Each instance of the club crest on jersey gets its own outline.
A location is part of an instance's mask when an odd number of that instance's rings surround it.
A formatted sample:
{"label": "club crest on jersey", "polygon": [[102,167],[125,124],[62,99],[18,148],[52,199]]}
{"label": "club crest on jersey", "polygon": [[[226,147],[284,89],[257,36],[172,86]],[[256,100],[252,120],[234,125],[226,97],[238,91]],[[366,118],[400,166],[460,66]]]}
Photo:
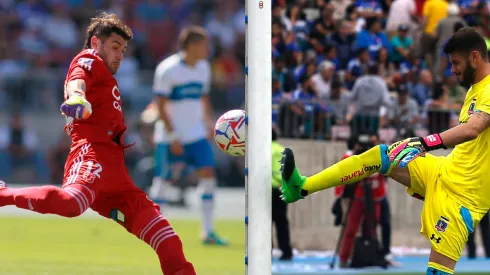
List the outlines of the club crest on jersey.
{"label": "club crest on jersey", "polygon": [[473,99],[468,109],[468,115],[472,115],[474,112],[474,111],[476,104],[476,98],[473,98]]}
{"label": "club crest on jersey", "polygon": [[443,216],[441,216],[437,222],[435,226],[435,229],[439,232],[445,232],[448,225],[449,219],[448,219]]}
{"label": "club crest on jersey", "polygon": [[95,179],[96,179],[96,175],[95,175],[89,171],[86,171],[83,176],[84,181],[87,183],[94,183]]}
{"label": "club crest on jersey", "polygon": [[89,71],[91,71],[93,60],[94,62],[94,59],[86,58],[80,58],[77,62],[80,66],[88,70]]}

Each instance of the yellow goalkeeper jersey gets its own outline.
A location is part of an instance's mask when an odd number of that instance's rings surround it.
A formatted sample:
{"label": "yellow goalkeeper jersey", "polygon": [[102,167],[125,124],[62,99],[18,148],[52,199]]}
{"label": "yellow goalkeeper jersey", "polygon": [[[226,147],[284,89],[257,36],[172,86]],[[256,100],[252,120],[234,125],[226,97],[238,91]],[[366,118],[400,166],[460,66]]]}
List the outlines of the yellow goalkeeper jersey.
{"label": "yellow goalkeeper jersey", "polygon": [[[487,211],[490,207],[490,127],[480,134],[476,139],[457,145],[447,158],[441,169],[441,178],[448,195],[461,204],[471,210],[482,213]],[[490,76],[488,76],[481,81],[473,85],[468,91],[459,118],[459,124],[467,123],[473,113],[480,112],[490,113]]]}

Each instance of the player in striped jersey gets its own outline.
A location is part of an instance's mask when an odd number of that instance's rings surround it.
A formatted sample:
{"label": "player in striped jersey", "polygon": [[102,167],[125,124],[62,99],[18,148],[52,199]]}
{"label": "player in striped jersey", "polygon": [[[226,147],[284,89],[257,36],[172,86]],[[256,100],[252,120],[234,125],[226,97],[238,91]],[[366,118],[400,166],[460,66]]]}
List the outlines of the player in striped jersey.
{"label": "player in striped jersey", "polygon": [[171,181],[179,178],[184,166],[191,166],[196,169],[199,176],[198,191],[202,223],[203,243],[208,244],[226,245],[226,241],[218,237],[214,230],[213,219],[213,203],[216,184],[214,155],[208,139],[212,137],[214,128],[214,120],[208,94],[211,80],[211,72],[209,63],[205,60],[208,55],[208,43],[206,31],[202,27],[192,26],[181,31],[179,38],[179,45],[182,51],[167,58],[158,65],[155,72],[153,88],[161,120],[155,126],[157,146],[156,159],[162,161],[158,163],[156,171],[159,172],[150,191],[150,196],[156,199],[164,193]]}

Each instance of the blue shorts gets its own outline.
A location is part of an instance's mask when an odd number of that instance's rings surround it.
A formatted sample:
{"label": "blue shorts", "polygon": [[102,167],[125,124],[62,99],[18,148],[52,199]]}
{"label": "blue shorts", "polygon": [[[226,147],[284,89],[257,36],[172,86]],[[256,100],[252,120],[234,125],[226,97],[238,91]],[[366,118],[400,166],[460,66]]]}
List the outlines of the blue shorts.
{"label": "blue shorts", "polygon": [[176,180],[187,175],[192,172],[192,169],[198,169],[206,167],[215,168],[214,154],[211,145],[207,139],[202,139],[193,143],[183,145],[184,154],[180,156],[173,155],[170,151],[170,146],[165,143],[160,143],[156,145],[155,160],[155,177],[161,177],[165,180]]}

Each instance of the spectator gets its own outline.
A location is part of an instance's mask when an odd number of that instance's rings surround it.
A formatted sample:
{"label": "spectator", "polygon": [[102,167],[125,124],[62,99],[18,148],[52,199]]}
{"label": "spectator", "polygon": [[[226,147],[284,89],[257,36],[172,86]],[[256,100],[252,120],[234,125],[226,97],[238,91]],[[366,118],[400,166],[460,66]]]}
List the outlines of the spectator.
{"label": "spectator", "polygon": [[410,51],[414,51],[414,47],[412,38],[408,36],[409,29],[409,25],[399,24],[398,29],[397,35],[395,35],[391,40],[391,45],[393,49],[393,53],[390,59],[397,65],[408,59]]}
{"label": "spectator", "polygon": [[410,96],[416,100],[419,106],[423,106],[431,94],[431,89],[433,84],[433,80],[432,73],[426,69],[421,70],[418,79],[414,82],[408,80],[407,84]]}
{"label": "spectator", "polygon": [[285,15],[284,8],[283,6],[279,4],[276,4],[272,6],[272,13],[271,18],[273,22],[275,21],[280,22],[280,24],[284,26],[287,31],[291,31],[292,29],[292,27],[289,20],[283,15]]}
{"label": "spectator", "polygon": [[330,93],[330,88],[332,80],[333,75],[335,70],[335,64],[329,61],[323,61],[320,65],[317,73],[311,78],[316,95],[320,98],[325,98],[329,97]]}
{"label": "spectator", "polygon": [[358,33],[363,29],[366,22],[366,20],[362,17],[360,17],[356,10],[356,4],[352,4],[347,7],[345,19],[350,23],[353,28],[353,32],[357,34]]}
{"label": "spectator", "polygon": [[436,131],[442,132],[452,127],[456,126],[459,122],[458,118],[461,107],[461,105],[450,102],[448,90],[446,86],[441,83],[436,83],[434,86],[434,92],[431,99],[426,101],[425,105],[428,128],[429,132]]}
{"label": "spectator", "polygon": [[328,42],[336,49],[337,57],[339,60],[339,65],[337,69],[344,70],[347,68],[347,64],[350,59],[355,55],[355,42],[356,38],[352,31],[352,27],[350,21],[342,21],[338,30],[332,34]]}
{"label": "spectator", "polygon": [[272,81],[272,124],[277,125],[279,121],[280,112],[281,106],[287,99],[287,97],[283,92],[281,88],[281,83],[278,78],[273,78]]}
{"label": "spectator", "polygon": [[464,20],[472,25],[474,25],[474,15],[479,12],[478,11],[478,7],[479,3],[483,3],[485,1],[473,0],[457,0],[455,4],[459,6],[461,9],[461,15]]}
{"label": "spectator", "polygon": [[334,65],[334,67],[335,71],[339,70],[340,66],[340,62],[337,56],[336,48],[331,45],[327,45],[325,48],[325,52],[326,56],[325,55],[325,60],[332,62]]}
{"label": "spectator", "polygon": [[280,55],[274,62],[272,75],[277,78],[281,82],[282,88],[283,91],[287,92],[294,91],[296,88],[296,82],[294,77],[288,70],[286,66],[286,58],[284,55]]}
{"label": "spectator", "polygon": [[347,89],[352,89],[353,86],[356,80],[367,72],[368,65],[371,59],[367,48],[362,48],[357,51],[357,58],[350,60],[347,66],[347,70],[345,76],[345,81]]}
{"label": "spectator", "polygon": [[331,85],[331,91],[329,96],[325,99],[325,103],[329,112],[329,116],[331,125],[346,125],[348,121],[347,120],[347,116],[349,104],[348,97],[347,93],[343,89],[341,81],[336,77],[334,75]]}
{"label": "spectator", "polygon": [[334,8],[330,3],[324,6],[322,13],[322,17],[317,20],[313,23],[313,28],[310,34],[311,42],[314,45],[325,43],[327,36],[335,31],[335,23],[333,17]]}
{"label": "spectator", "polygon": [[310,77],[305,74],[300,79],[300,86],[293,94],[293,100],[296,102],[290,106],[291,110],[295,116],[292,118],[299,122],[300,127],[300,131],[303,137],[311,136],[313,132],[314,120],[316,108],[317,95],[315,93],[314,89],[314,85]]}
{"label": "spectator", "polygon": [[310,60],[306,62],[305,67],[303,74],[304,75],[309,78],[316,74],[317,70],[317,64],[316,60],[310,59]]}
{"label": "spectator", "polygon": [[395,67],[394,65],[390,60],[388,50],[385,48],[381,48],[377,57],[377,61],[379,68],[379,75],[388,81],[392,78],[391,77],[395,71]]}
{"label": "spectator", "polygon": [[477,12],[473,17],[474,24],[482,28],[482,34],[487,37],[490,37],[490,14],[489,10],[488,3],[479,3],[477,7]]}
{"label": "spectator", "polygon": [[378,54],[380,50],[384,47],[391,53],[391,46],[386,34],[382,31],[381,26],[381,21],[376,18],[371,18],[366,21],[366,25],[365,29],[358,34],[357,39],[357,46],[360,48],[368,48],[371,59],[376,60]]}
{"label": "spectator", "polygon": [[414,127],[417,122],[419,118],[419,108],[415,100],[409,97],[409,94],[406,85],[400,85],[398,92],[398,96],[392,108],[388,108],[388,117],[390,126],[396,129],[398,138],[402,138],[415,135]]}
{"label": "spectator", "polygon": [[411,35],[413,35],[417,25],[416,5],[414,0],[396,0],[392,2],[388,15],[386,30],[388,35],[389,35],[397,31],[399,32],[402,25],[409,29],[407,31],[411,31]]}
{"label": "spectator", "polygon": [[292,97],[296,102],[298,104],[293,105],[293,112],[300,116],[311,114],[313,114],[315,105],[314,102],[317,98],[314,89],[314,84],[311,78],[307,75],[303,75],[300,79],[298,89],[295,90]]}
{"label": "spectator", "polygon": [[[346,15],[346,11],[348,7],[352,4],[352,1],[348,0],[331,0],[330,3],[333,7],[334,9],[334,13],[333,17],[336,21],[344,19]],[[324,0],[320,0],[322,1]]]}
{"label": "spectator", "polygon": [[374,63],[369,66],[368,74],[359,78],[354,85],[351,93],[348,98],[353,105],[355,105],[355,111],[356,111],[352,126],[352,130],[351,132],[355,134],[367,131],[374,132],[378,132],[380,108],[382,106],[391,106],[391,102],[389,93],[386,82],[383,78],[379,76],[379,68],[378,64]]}
{"label": "spectator", "polygon": [[446,58],[442,51],[443,46],[452,35],[455,31],[455,26],[458,26],[457,29],[467,26],[466,22],[459,16],[460,10],[456,4],[452,3],[448,5],[447,11],[448,17],[440,21],[436,29],[436,40],[437,38],[436,47],[438,50],[435,55],[434,69],[432,70],[436,73],[436,81],[442,81],[442,75],[444,71],[444,66],[441,66],[441,59]]}
{"label": "spectator", "polygon": [[464,103],[464,98],[465,100],[467,90],[459,84],[458,80],[456,76],[450,73],[449,73],[445,75],[445,79],[444,83],[448,90],[449,101],[452,103],[461,105],[461,107]]}
{"label": "spectator", "polygon": [[14,169],[19,167],[30,166],[34,166],[37,173],[35,181],[40,182],[47,182],[49,179],[49,171],[44,158],[38,147],[39,144],[37,134],[23,124],[23,116],[19,113],[14,113],[11,118],[9,126],[0,128],[0,177],[4,179],[8,179]]}
{"label": "spectator", "polygon": [[380,4],[377,0],[356,0],[356,10],[360,17],[367,19],[372,19],[370,18],[376,17],[381,18],[383,14],[382,12],[382,8]]}
{"label": "spectator", "polygon": [[436,48],[437,39],[436,34],[436,29],[439,22],[443,19],[447,17],[447,13],[448,3],[446,0],[428,0],[424,3],[423,10],[423,23],[424,29],[423,34],[421,40],[421,56],[427,60],[429,67],[433,66],[433,61]]}

